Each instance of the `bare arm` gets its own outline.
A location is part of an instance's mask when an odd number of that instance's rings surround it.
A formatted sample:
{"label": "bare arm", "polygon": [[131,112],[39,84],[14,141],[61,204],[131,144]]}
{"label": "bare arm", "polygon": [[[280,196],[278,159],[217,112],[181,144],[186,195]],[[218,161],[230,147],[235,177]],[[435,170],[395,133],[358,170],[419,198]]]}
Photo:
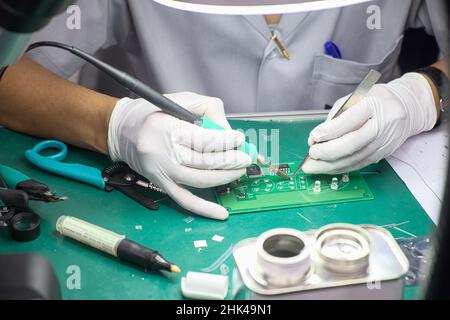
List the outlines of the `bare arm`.
{"label": "bare arm", "polygon": [[24,57],[17,63],[9,67],[0,82],[0,125],[38,137],[59,139],[71,144],[106,154],[108,153],[107,142],[108,125],[111,113],[118,99],[95,92],[62,79],[26,57]]}

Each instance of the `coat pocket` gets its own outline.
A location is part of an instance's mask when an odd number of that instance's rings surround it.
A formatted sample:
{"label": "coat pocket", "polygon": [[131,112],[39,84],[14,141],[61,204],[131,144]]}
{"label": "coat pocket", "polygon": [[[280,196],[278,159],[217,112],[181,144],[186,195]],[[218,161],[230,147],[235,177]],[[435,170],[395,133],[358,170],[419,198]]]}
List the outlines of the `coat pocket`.
{"label": "coat pocket", "polygon": [[324,54],[319,54],[314,57],[314,62],[312,80],[311,100],[314,106],[323,107],[326,105],[332,106],[336,100],[353,92],[358,84],[364,79],[371,68],[382,73],[382,77],[379,82],[385,83],[401,75],[398,66],[398,58],[402,47],[403,35],[397,39],[394,45],[380,60],[372,63],[363,63],[341,59],[336,59]]}

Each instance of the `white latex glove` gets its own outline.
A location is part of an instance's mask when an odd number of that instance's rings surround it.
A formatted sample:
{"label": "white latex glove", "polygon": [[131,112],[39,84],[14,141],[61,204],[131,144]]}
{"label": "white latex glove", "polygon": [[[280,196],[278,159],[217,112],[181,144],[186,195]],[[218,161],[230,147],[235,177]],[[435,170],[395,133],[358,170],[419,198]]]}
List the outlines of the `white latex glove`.
{"label": "white latex glove", "polygon": [[244,142],[245,138],[241,132],[232,130],[226,119],[222,101],[217,98],[203,96],[188,92],[165,95],[170,99],[194,113],[206,116],[227,130],[222,131],[205,129],[198,126],[178,119],[162,112],[152,104],[143,99],[134,100],[127,98],[119,100],[114,109],[109,123],[108,140],[109,153],[113,161],[124,161],[134,170],[162,188],[169,196],[185,209],[206,217],[223,220],[229,216],[227,210],[218,204],[202,200],[181,186],[185,185],[200,188],[207,188],[230,183],[245,174],[245,168],[251,164],[251,158],[244,152],[233,150]]}
{"label": "white latex glove", "polygon": [[330,112],[327,120],[311,131],[308,142],[310,146],[309,154],[311,158],[303,165],[303,172],[308,173],[338,174],[358,170],[389,156],[410,137],[433,128],[437,120],[437,114],[434,97],[430,86],[425,77],[417,73],[409,73],[387,84],[375,85],[366,98],[334,119],[330,120],[342,104],[347,100],[348,96],[337,101]]}

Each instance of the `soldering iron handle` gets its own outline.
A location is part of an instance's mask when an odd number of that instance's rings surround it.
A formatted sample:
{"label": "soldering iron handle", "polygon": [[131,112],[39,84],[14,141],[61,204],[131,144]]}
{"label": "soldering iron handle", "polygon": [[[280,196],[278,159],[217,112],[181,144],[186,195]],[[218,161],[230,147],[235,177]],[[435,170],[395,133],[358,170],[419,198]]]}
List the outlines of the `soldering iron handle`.
{"label": "soldering iron handle", "polygon": [[[38,47],[47,46],[59,48],[70,52],[88,62],[97,68],[110,76],[119,83],[139,96],[152,103],[166,113],[171,115],[177,118],[203,127],[208,129],[225,130],[204,116],[199,116],[187,110],[132,76],[120,70],[115,68],[108,64],[79,49],[72,46],[56,42],[46,41],[33,43],[28,47],[27,52]],[[245,142],[238,149],[250,155],[254,164],[256,162],[258,153],[255,145]]]}
{"label": "soldering iron handle", "polygon": [[74,54],[93,65],[110,76],[119,83],[134,93],[155,105],[163,111],[179,119],[192,123],[197,123],[201,125],[201,117],[187,110],[153,89],[139,80],[120,70],[106,63],[79,49],[72,46],[56,42],[47,41],[33,43],[27,50],[27,52],[35,48],[43,46],[47,46],[59,48],[70,52]]}
{"label": "soldering iron handle", "polygon": [[[141,97],[152,103],[166,113],[175,117],[176,118],[192,123],[196,123],[201,124],[201,117],[185,109],[163,95],[157,92],[137,79],[133,78],[126,74],[124,74],[121,82],[117,80],[122,84],[128,87],[133,92],[137,94]],[[125,85],[129,83],[129,86]]]}

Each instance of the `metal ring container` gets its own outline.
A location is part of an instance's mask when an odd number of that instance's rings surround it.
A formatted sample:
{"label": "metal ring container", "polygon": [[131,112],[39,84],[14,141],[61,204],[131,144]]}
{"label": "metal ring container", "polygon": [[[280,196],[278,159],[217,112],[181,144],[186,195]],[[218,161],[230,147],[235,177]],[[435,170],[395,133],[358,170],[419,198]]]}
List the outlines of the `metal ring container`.
{"label": "metal ring container", "polygon": [[315,239],[315,246],[316,264],[318,268],[338,274],[345,275],[366,274],[369,266],[369,259],[371,248],[371,239],[369,233],[361,227],[348,224],[331,224],[318,230]]}
{"label": "metal ring container", "polygon": [[[280,229],[269,231],[257,238],[247,238],[234,245],[233,254],[238,271],[236,284],[242,279],[243,286],[236,290],[238,299],[326,299],[355,299],[359,300],[372,299],[401,299],[404,285],[403,276],[407,273],[409,266],[408,260],[391,234],[382,227],[371,225],[356,226],[345,224],[336,224],[327,226],[319,230],[309,230],[304,232],[288,229]],[[305,244],[305,249],[298,250],[301,246],[298,238]],[[283,258],[280,253],[285,253]]]}
{"label": "metal ring container", "polygon": [[307,239],[302,232],[292,229],[274,229],[261,234],[256,241],[256,260],[253,267],[250,271],[255,280],[264,285],[279,287],[291,286],[297,284],[303,280],[308,273],[311,267],[311,252]]}

